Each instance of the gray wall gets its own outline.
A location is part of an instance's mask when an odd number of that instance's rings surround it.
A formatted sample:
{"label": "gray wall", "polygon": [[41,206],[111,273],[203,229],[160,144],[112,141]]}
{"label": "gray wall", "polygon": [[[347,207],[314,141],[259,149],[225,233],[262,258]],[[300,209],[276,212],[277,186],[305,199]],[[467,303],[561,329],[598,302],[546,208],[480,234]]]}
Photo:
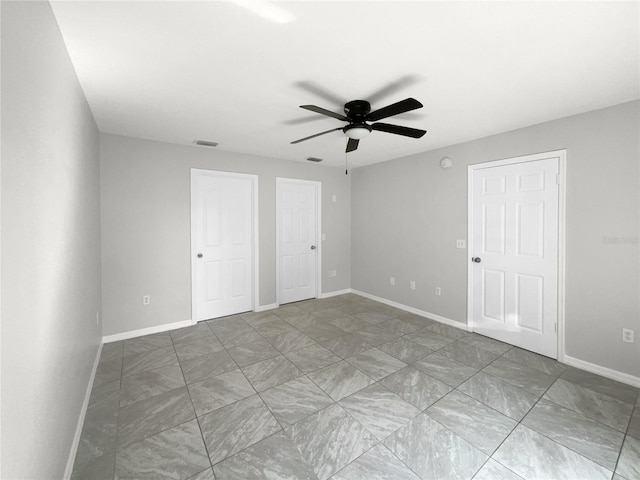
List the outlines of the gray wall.
{"label": "gray wall", "polygon": [[[322,181],[322,226],[327,238],[322,244],[323,293],[347,289],[351,286],[350,245],[350,178],[342,169],[226,152],[205,147],[183,146],[101,133],[101,172],[104,334],[109,335],[191,319],[190,196],[190,168],[197,168],[255,174],[259,176],[259,274],[260,305],[274,304],[276,300],[275,278],[275,180],[276,176]],[[142,295],[151,295],[151,305],[142,306]],[[337,269],[336,278],[327,278],[330,269]],[[333,203],[331,197],[335,194],[338,202]]]}
{"label": "gray wall", "polygon": [[2,150],[1,216],[2,242],[2,405],[1,419],[2,439],[2,478],[62,478],[66,465],[101,336],[101,328],[96,322],[96,314],[100,310],[99,141],[98,132],[69,58],[55,19],[47,2],[3,2],[2,8]]}
{"label": "gray wall", "polygon": [[[352,288],[388,299],[460,322],[466,322],[467,250],[456,249],[455,240],[467,238],[467,166],[471,164],[560,149],[567,149],[566,317],[566,353],[573,357],[636,376],[640,376],[640,340],[633,344],[621,343],[621,328],[632,328],[640,335],[639,233],[640,203],[639,101],[620,105],[354,170],[352,183]],[[438,164],[445,155],[454,161],[452,169],[442,170]],[[442,297],[434,296],[435,286],[442,287]],[[416,280],[416,292],[409,289],[409,280]],[[389,286],[390,275],[396,276],[396,287]],[[604,238],[620,238],[619,244],[607,242]]]}

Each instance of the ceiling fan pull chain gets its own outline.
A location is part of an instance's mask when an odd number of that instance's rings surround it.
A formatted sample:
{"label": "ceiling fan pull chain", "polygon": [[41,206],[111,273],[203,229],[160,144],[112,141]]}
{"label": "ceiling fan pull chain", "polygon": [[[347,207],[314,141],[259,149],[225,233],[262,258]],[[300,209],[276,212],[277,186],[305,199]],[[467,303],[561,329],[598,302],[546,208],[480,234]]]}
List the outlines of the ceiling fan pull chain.
{"label": "ceiling fan pull chain", "polygon": [[348,168],[347,157],[348,153],[346,151],[345,154],[345,175],[348,175]]}

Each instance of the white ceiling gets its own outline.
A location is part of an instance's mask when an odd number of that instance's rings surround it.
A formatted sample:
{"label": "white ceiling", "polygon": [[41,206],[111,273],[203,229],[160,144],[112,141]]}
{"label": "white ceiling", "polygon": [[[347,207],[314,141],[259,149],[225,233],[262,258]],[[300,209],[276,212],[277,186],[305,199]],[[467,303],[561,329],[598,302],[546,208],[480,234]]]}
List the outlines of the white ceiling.
{"label": "white ceiling", "polygon": [[425,108],[383,120],[429,131],[421,140],[376,131],[361,141],[359,149],[349,155],[349,164],[363,166],[640,98],[639,2],[484,2],[314,1],[274,2],[270,4],[291,18],[288,23],[277,23],[245,8],[239,2],[205,1],[101,1],[51,2],[81,84],[101,131],[181,144],[203,139],[219,142],[217,149],[301,161],[310,156],[324,158],[323,165],[344,165],[346,137],[339,131],[292,146],[290,141],[345,124],[299,108],[302,104],[314,104],[343,114],[343,103],[355,99],[372,100],[373,110],[408,97],[419,99]]}

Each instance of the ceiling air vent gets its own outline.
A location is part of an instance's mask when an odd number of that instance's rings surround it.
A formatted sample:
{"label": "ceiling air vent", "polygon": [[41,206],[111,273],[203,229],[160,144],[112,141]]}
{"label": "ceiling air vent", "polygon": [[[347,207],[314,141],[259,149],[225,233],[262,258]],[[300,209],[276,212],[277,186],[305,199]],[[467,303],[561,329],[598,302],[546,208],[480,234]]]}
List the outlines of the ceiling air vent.
{"label": "ceiling air vent", "polygon": [[322,159],[320,158],[313,157],[309,157],[305,160],[312,162],[316,162],[317,163],[322,161]]}
{"label": "ceiling air vent", "polygon": [[219,143],[205,140],[200,140],[196,139],[193,143],[197,145],[211,147],[216,147],[218,144]]}

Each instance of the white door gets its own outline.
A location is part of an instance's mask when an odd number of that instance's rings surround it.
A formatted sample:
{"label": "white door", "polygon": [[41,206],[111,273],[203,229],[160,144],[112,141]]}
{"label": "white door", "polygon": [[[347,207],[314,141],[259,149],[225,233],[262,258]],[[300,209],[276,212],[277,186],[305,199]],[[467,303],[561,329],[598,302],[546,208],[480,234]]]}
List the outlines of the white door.
{"label": "white door", "polygon": [[470,323],[472,331],[557,359],[558,271],[558,209],[559,203],[558,186],[559,156],[536,155],[532,161],[524,161],[527,157],[516,159],[517,163],[490,166],[474,165],[470,167],[470,288]]}
{"label": "white door", "polygon": [[192,313],[194,322],[253,310],[253,248],[255,231],[254,224],[254,201],[256,177],[252,175],[236,174],[204,170],[192,169]]}
{"label": "white door", "polygon": [[300,180],[276,178],[277,238],[278,303],[283,304],[317,297],[317,279],[319,252],[319,244],[317,240],[319,229],[318,222],[319,216],[318,211],[320,191],[320,183]]}

